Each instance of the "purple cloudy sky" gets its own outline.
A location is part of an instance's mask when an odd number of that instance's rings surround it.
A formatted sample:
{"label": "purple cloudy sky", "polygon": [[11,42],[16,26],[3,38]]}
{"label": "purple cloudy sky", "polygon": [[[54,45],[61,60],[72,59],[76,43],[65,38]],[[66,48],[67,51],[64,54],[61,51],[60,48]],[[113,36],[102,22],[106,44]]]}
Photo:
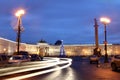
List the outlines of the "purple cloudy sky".
{"label": "purple cloudy sky", "polygon": [[103,43],[104,39],[104,27],[102,23],[99,20],[100,17],[105,16],[109,17],[111,19],[111,23],[108,25],[107,26],[107,35],[108,43],[120,43],[120,0],[0,0],[0,37],[6,38],[12,40],[16,41],[16,33],[13,28],[16,24],[17,19],[16,18],[14,15],[15,11],[20,8],[24,8],[26,10],[26,14],[22,17],[23,25],[24,29],[25,29],[21,36],[22,40],[22,42],[32,43],[36,43],[40,40],[43,39],[47,41],[49,43],[53,44],[57,41],[55,40],[63,40],[65,44],[85,44],[89,43],[93,44],[95,42],[94,39],[94,19],[95,17],[98,21],[99,27],[99,42],[102,43]]}

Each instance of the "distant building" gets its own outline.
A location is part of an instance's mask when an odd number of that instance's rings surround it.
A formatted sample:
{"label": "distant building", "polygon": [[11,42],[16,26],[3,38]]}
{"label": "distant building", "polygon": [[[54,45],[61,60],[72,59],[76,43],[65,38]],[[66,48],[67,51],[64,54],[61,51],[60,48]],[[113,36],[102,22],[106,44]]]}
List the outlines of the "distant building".
{"label": "distant building", "polygon": [[[27,51],[32,54],[38,54],[44,56],[59,56],[60,54],[60,46],[58,45],[59,46],[54,45],[50,45],[47,43],[42,41],[42,42],[40,41],[39,43],[35,44],[31,44],[21,43],[20,46],[20,50],[23,51]],[[83,44],[79,44],[77,45],[64,45],[65,55],[68,56],[76,56],[87,55],[91,55],[93,54],[93,50],[95,47],[95,45],[91,44],[85,44],[81,45]],[[15,51],[16,53],[16,49],[17,43],[14,41],[13,41],[6,39],[0,37],[0,53],[4,53],[10,55],[12,55]],[[115,55],[120,54],[120,44],[108,44],[108,49],[107,51],[108,55]],[[105,54],[104,49],[104,44],[100,44],[99,46],[101,50],[102,55],[104,55]]]}

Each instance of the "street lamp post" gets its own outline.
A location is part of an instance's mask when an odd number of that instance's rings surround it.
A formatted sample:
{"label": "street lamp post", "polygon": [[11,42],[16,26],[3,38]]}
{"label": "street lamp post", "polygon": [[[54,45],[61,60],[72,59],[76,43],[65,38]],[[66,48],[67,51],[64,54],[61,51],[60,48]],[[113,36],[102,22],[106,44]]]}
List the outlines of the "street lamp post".
{"label": "street lamp post", "polygon": [[104,63],[108,63],[109,61],[108,60],[107,47],[107,35],[106,26],[109,22],[110,24],[110,19],[103,17],[99,19],[101,20],[100,21],[104,24],[104,31],[105,39],[104,44],[105,56]]}
{"label": "street lamp post", "polygon": [[20,40],[22,28],[22,24],[21,19],[22,15],[26,13],[25,12],[24,10],[18,10],[15,14],[15,15],[18,19],[17,30],[16,28],[17,32],[17,40],[16,38],[17,42],[17,54],[19,54],[20,46]]}

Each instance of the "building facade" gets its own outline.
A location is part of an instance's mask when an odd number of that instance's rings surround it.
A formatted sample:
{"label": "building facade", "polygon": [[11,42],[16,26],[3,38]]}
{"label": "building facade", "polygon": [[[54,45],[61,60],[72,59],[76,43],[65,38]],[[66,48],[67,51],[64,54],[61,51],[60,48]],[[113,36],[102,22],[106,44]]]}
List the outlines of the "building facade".
{"label": "building facade", "polygon": [[[21,43],[20,46],[20,50],[23,51],[27,51],[31,54],[36,54],[44,56],[59,56],[60,54],[60,48],[61,46],[50,45],[46,43],[42,43],[32,44]],[[93,44],[82,44],[78,45],[64,45],[65,55],[68,56],[76,56],[87,55],[91,55],[93,54],[93,50],[95,47],[95,45]],[[17,43],[14,41],[13,41],[6,39],[0,37],[0,53],[4,53],[10,55],[12,55],[15,51],[16,53]],[[120,45],[118,44],[108,44],[107,47],[108,45],[108,49],[107,51],[108,55],[115,55],[120,54]],[[101,50],[101,54],[104,55],[105,53],[104,48],[104,44],[100,44],[99,46]]]}

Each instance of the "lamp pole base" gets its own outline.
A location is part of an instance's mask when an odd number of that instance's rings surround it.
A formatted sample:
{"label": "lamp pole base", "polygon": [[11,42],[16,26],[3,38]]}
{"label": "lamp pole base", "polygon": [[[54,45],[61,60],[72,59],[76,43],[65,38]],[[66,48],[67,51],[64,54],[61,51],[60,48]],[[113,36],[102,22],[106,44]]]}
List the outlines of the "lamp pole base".
{"label": "lamp pole base", "polygon": [[105,56],[104,63],[109,63],[108,59],[108,55],[106,53]]}

